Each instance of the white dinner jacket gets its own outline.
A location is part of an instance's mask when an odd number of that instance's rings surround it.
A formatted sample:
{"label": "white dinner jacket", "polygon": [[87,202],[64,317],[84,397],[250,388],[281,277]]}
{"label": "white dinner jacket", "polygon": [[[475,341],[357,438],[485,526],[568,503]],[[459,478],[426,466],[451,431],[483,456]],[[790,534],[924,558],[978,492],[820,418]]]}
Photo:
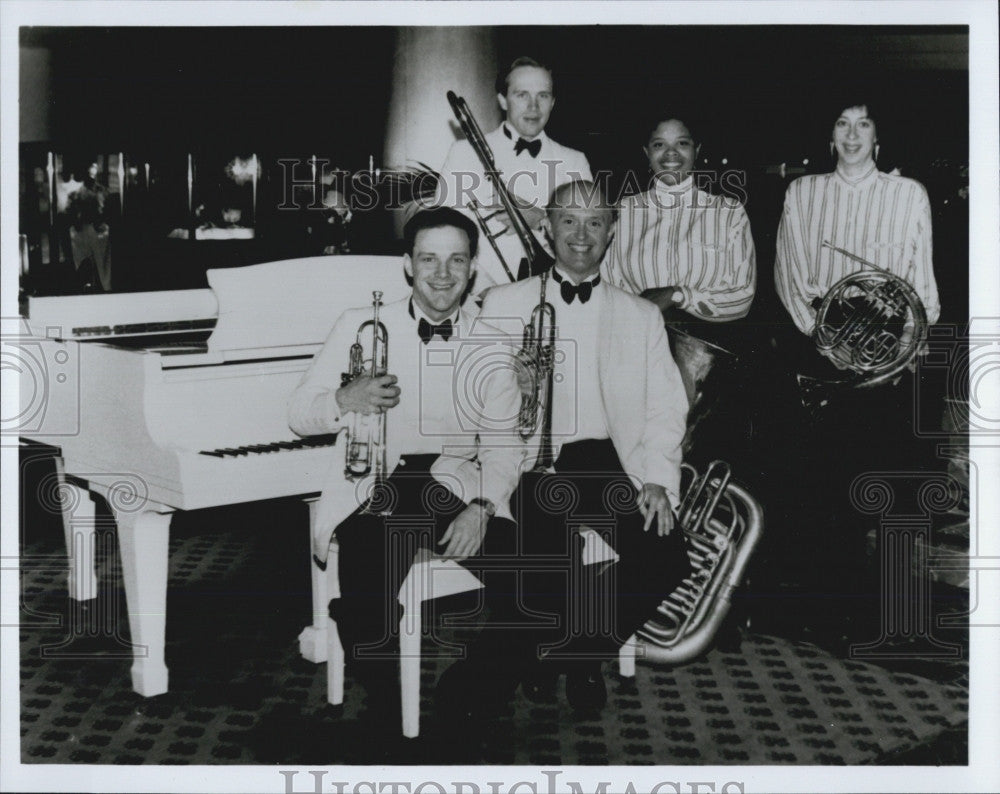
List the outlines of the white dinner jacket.
{"label": "white dinner jacket", "polygon": [[[501,516],[509,517],[508,505],[529,449],[515,435],[513,421],[520,405],[520,394],[511,366],[492,366],[476,383],[476,396],[493,417],[510,417],[506,425],[479,428],[460,397],[453,406],[432,406],[434,410],[450,412],[454,433],[434,437],[427,450],[439,455],[430,474],[464,501],[481,496],[492,500]],[[289,425],[297,434],[308,435],[338,432],[353,421],[353,413],[339,415],[334,396],[341,383],[341,374],[348,366],[348,352],[360,324],[373,316],[371,307],[344,311],[289,402]],[[337,526],[366,500],[372,479],[351,482],[344,477],[345,433],[339,432],[313,525],[313,551],[318,559],[326,561],[331,536]],[[421,413],[420,388],[421,346],[416,334],[416,321],[409,315],[409,297],[383,306],[379,316],[389,335],[389,370],[398,377],[404,399]],[[450,350],[434,354],[447,353],[449,369],[458,374],[479,370],[477,355],[496,365],[498,354],[513,352],[508,339],[501,332],[476,319],[475,315],[462,307]],[[398,409],[388,411],[387,471],[394,472],[402,455],[419,448],[409,439],[421,438],[420,422],[400,424]]]}
{"label": "white dinner jacket", "polygon": [[[681,446],[686,430],[688,403],[678,368],[672,357],[661,314],[655,305],[604,282],[600,288],[606,291],[605,311],[601,313],[597,364],[603,411],[611,440],[627,474],[643,483],[661,484],[667,490],[674,507],[679,506]],[[539,299],[540,277],[536,276],[520,282],[494,287],[486,294],[480,318],[510,334],[519,334]],[[557,326],[561,300],[558,291],[549,288],[549,299],[555,309]]]}

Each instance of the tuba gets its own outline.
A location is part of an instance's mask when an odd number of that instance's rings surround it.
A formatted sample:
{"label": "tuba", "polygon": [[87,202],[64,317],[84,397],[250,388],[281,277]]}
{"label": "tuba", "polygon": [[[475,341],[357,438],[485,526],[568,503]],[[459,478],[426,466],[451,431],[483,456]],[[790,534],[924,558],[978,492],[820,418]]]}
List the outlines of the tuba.
{"label": "tuba", "polygon": [[[367,414],[355,413],[350,424],[346,429],[345,478],[351,481],[355,481],[374,476],[373,494],[384,484],[387,475],[386,438],[386,414],[382,412],[377,414]],[[342,373],[342,387],[361,376],[376,377],[387,374],[388,336],[386,326],[378,319],[382,301],[382,291],[373,291],[373,318],[360,324],[357,330],[355,342],[350,347],[348,372]],[[377,512],[369,503],[362,512]]]}
{"label": "tuba", "polygon": [[687,454],[694,446],[699,425],[708,418],[722,394],[722,386],[727,384],[727,377],[730,381],[739,358],[734,353],[721,346],[694,335],[675,324],[667,322],[666,326],[671,344],[672,353],[678,368],[688,402],[687,426],[682,445],[683,452]]}
{"label": "tuba", "polygon": [[522,347],[515,356],[530,376],[531,382],[530,389],[522,394],[518,425],[519,435],[525,441],[533,436],[541,420],[540,449],[533,471],[543,471],[553,463],[554,455],[551,432],[552,424],[552,396],[554,372],[555,340],[555,309],[546,299],[548,270],[540,274],[540,302],[533,308],[529,323],[524,327]]}
{"label": "tuba", "polygon": [[689,464],[682,464],[682,472],[688,483],[679,513],[679,525],[685,535],[692,572],[661,604],[655,616],[636,632],[646,658],[663,663],[682,664],[695,659],[707,650],[730,608],[732,591],[740,585],[750,558],[761,536],[764,516],[759,503],[744,489],[732,481],[728,464],[715,460],[700,478]]}
{"label": "tuba", "polygon": [[[552,259],[536,239],[512,197],[496,167],[494,155],[464,98],[457,96],[453,91],[447,91],[447,99],[467,139],[481,162],[486,177],[491,183],[502,207],[502,211],[506,213],[524,251],[528,264],[529,275],[538,274],[551,265]],[[501,211],[486,216],[476,200],[472,200],[469,205],[484,236],[489,242],[511,282],[517,281],[517,271],[513,270],[501,252],[497,239],[507,231],[506,227],[496,232],[489,230],[488,221]]]}
{"label": "tuba", "polygon": [[817,350],[839,368],[854,372],[853,376],[837,380],[823,380],[801,374],[797,375],[803,406],[814,410],[824,405],[841,389],[870,388],[892,380],[913,362],[927,337],[928,325],[925,309],[917,293],[908,282],[885,269],[825,240],[822,245],[872,270],[852,273],[834,284],[823,299],[817,311],[813,337]]}

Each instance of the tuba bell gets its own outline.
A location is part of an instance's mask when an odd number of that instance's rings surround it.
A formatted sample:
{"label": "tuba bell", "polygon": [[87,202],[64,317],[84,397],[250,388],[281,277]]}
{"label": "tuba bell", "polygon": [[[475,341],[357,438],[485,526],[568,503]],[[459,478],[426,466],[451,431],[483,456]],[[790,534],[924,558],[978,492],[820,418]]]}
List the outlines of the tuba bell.
{"label": "tuba bell", "polygon": [[[374,476],[372,498],[362,512],[384,514],[374,503],[379,501],[380,490],[384,485],[387,474],[386,423],[386,412],[374,414],[355,413],[346,430],[345,459],[345,479],[355,481]],[[350,346],[348,372],[342,373],[341,385],[345,386],[362,375],[373,378],[388,374],[388,331],[378,317],[382,304],[382,291],[373,291],[373,318],[360,324],[356,333],[356,341]]]}
{"label": "tuba bell", "polygon": [[682,464],[682,474],[688,483],[679,512],[679,525],[685,536],[692,572],[661,604],[655,616],[635,633],[643,647],[644,657],[653,661],[678,665],[694,660],[708,649],[731,606],[731,594],[740,584],[751,556],[762,534],[763,512],[758,502],[744,489],[732,481],[728,464],[717,460],[709,465],[701,477],[689,464]]}
{"label": "tuba bell", "polygon": [[838,368],[855,374],[842,379],[824,380],[801,374],[797,376],[803,406],[814,410],[823,406],[840,390],[869,388],[891,381],[912,364],[928,335],[926,312],[918,295],[908,282],[885,269],[825,240],[822,245],[870,269],[851,274],[834,284],[824,297],[817,310],[813,339],[817,350]]}

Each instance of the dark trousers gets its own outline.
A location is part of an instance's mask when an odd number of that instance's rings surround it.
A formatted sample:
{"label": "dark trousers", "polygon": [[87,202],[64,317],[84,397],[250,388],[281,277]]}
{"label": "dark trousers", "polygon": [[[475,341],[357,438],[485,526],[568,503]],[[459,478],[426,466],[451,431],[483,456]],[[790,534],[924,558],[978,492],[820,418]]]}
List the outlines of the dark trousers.
{"label": "dark trousers", "polygon": [[[872,589],[866,579],[866,534],[876,521],[859,507],[865,496],[855,491],[866,476],[912,469],[923,457],[913,430],[914,382],[908,371],[896,382],[867,389],[833,389],[828,404],[812,412],[802,407],[795,375],[799,372],[828,382],[851,374],[837,369],[818,353],[811,339],[791,328],[779,335],[775,357],[761,368],[770,375],[766,386],[751,391],[767,401],[757,408],[760,458],[756,468],[765,473],[755,491],[769,519],[761,551],[768,560],[768,576],[777,582],[796,583],[816,593],[857,596]],[[828,600],[831,611],[839,611],[848,602]]]}
{"label": "dark trousers", "polygon": [[[430,476],[429,469],[436,455],[411,456],[405,456],[384,487],[392,504],[392,513],[388,516],[366,514],[359,509],[338,526],[340,598],[330,602],[330,614],[336,621],[345,656],[354,673],[363,683],[381,682],[397,676],[399,623],[403,611],[396,597],[417,552],[421,547],[440,554],[445,547],[437,544],[451,523],[467,507],[464,502]],[[502,582],[504,571],[491,567],[492,562],[509,556],[516,540],[513,523],[493,517],[489,522],[485,539],[478,555],[460,563],[483,578],[489,592],[510,590],[511,586]]]}
{"label": "dark trousers", "polygon": [[[636,505],[637,490],[624,471],[610,440],[588,440],[565,445],[554,466],[555,473],[529,473],[523,476],[511,502],[519,530],[522,575],[517,605],[520,628],[511,632],[504,652],[526,663],[545,654],[552,659],[609,658],[616,654],[621,644],[653,614],[662,600],[690,571],[683,533],[677,525],[667,537],[659,537],[654,526],[644,533],[644,520]],[[582,544],[579,531],[583,526],[594,530],[620,555],[617,564],[581,565]]]}

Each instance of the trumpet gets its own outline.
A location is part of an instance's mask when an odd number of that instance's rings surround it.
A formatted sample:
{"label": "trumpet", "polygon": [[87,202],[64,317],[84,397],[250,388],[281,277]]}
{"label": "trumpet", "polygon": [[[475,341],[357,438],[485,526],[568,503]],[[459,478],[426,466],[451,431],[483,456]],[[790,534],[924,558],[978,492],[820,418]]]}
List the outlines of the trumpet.
{"label": "trumpet", "polygon": [[871,269],[851,274],[834,284],[824,297],[817,311],[813,337],[817,350],[839,368],[855,372],[854,378],[827,381],[800,374],[797,378],[805,407],[815,409],[824,405],[837,390],[845,388],[869,388],[892,380],[916,358],[928,334],[926,311],[917,293],[909,283],[887,270],[825,240],[822,245]]}
{"label": "trumpet", "polygon": [[[507,188],[496,166],[493,152],[463,97],[459,97],[452,91],[447,91],[447,99],[468,141],[480,160],[486,177],[492,184],[498,199],[507,215],[524,251],[528,264],[528,275],[538,274],[549,267],[553,260],[536,239]],[[485,216],[477,201],[473,199],[469,205],[484,236],[489,242],[511,282],[517,281],[517,277],[502,253],[496,239],[506,232],[506,228],[492,233],[487,222],[500,212]]]}
{"label": "trumpet", "polygon": [[540,277],[540,302],[533,308],[529,323],[524,327],[522,347],[516,355],[531,377],[531,390],[523,394],[519,415],[519,435],[525,441],[534,434],[541,420],[540,451],[534,467],[535,472],[545,470],[552,464],[554,457],[551,432],[552,424],[552,396],[554,372],[555,334],[555,309],[545,298],[549,271],[543,271]]}
{"label": "trumpet", "polygon": [[[355,413],[350,424],[346,429],[345,478],[351,481],[356,481],[373,475],[375,479],[373,494],[384,484],[387,474],[386,453],[386,413],[374,414]],[[357,330],[355,342],[350,347],[348,372],[342,373],[342,386],[346,386],[357,378],[363,376],[374,378],[388,373],[388,331],[379,318],[383,292],[373,291],[373,318],[360,324]],[[363,512],[376,512],[369,504]],[[370,352],[366,358],[366,347]]]}

